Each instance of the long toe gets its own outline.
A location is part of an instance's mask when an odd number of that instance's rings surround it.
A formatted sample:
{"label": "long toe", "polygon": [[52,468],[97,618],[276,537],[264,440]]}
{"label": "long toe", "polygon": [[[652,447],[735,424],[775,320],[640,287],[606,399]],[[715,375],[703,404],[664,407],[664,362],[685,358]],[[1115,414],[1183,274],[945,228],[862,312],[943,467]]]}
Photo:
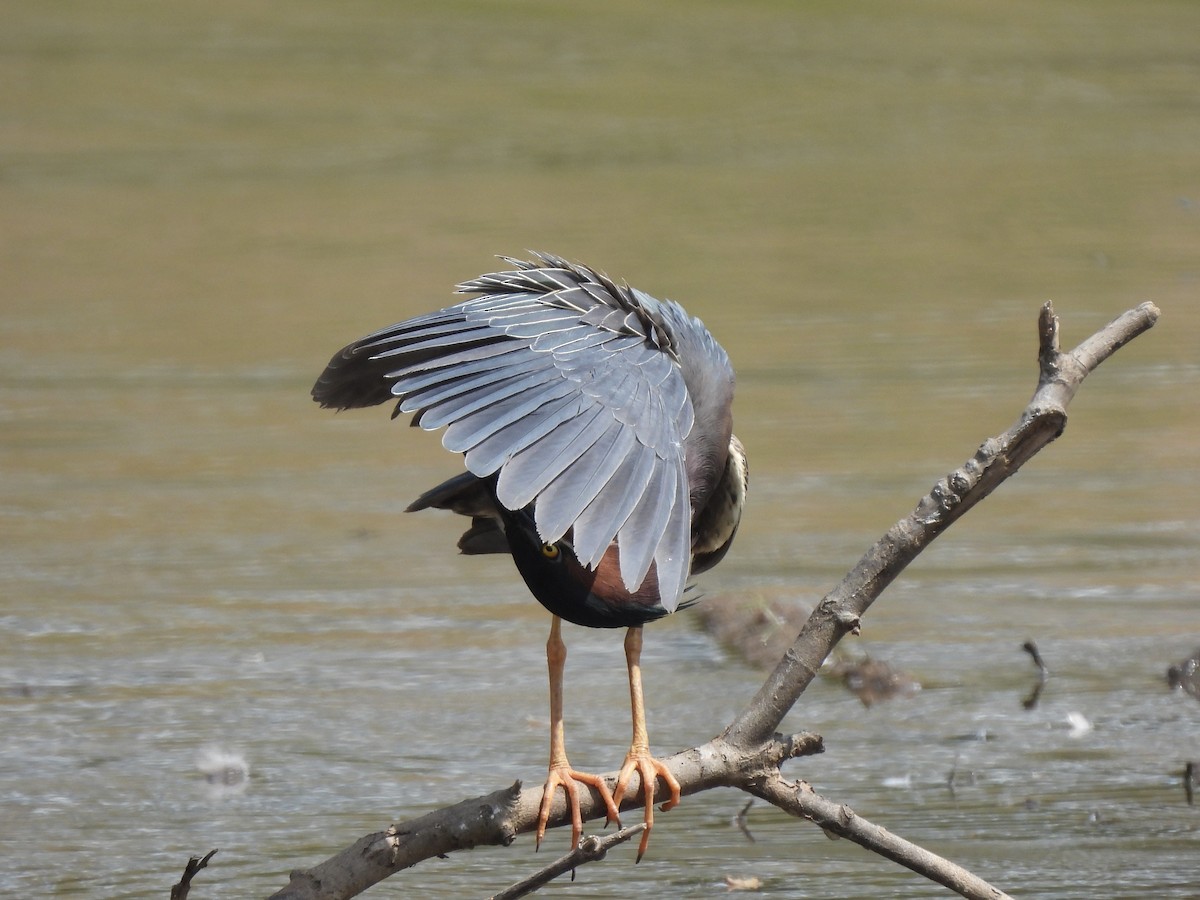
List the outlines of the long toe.
{"label": "long toe", "polygon": [[566,797],[572,825],[571,850],[578,848],[582,833],[582,817],[578,786],[581,784],[596,790],[605,806],[606,814],[606,825],[612,823],[620,824],[618,808],[612,793],[602,776],[575,771],[568,766],[556,766],[549,769],[543,792],[536,829],[536,844],[539,848],[547,827],[553,804],[555,789],[561,785]]}
{"label": "long toe", "polygon": [[648,751],[638,751],[632,748],[619,774],[617,786],[614,795],[615,801],[619,805],[629,785],[632,775],[636,772],[640,778],[644,807],[644,820],[646,827],[640,840],[637,857],[639,863],[647,850],[651,831],[654,823],[654,800],[658,778],[662,778],[669,791],[669,797],[661,806],[661,811],[668,811],[677,805],[681,798],[681,786],[662,761],[650,755]]}

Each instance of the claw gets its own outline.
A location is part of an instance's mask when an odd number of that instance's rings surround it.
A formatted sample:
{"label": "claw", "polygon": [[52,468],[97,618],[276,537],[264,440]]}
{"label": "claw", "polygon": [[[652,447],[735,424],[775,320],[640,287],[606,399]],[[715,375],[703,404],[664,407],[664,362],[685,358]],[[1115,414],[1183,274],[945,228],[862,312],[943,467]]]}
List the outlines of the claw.
{"label": "claw", "polygon": [[643,795],[646,827],[640,839],[636,862],[640,862],[647,849],[654,818],[654,800],[657,778],[662,778],[670,792],[670,796],[660,807],[661,811],[667,811],[675,807],[681,800],[681,786],[663,762],[652,756],[648,751],[631,748],[618,777],[617,785],[613,797],[618,807],[629,785],[631,776],[635,771],[639,775]]}
{"label": "claw", "polygon": [[578,783],[595,789],[599,793],[606,807],[606,824],[620,824],[618,808],[613,795],[603,778],[593,774],[578,772],[565,765],[550,767],[543,791],[536,831],[536,845],[539,849],[547,827],[556,788],[562,786],[571,816],[572,830],[571,850],[578,848],[582,834],[582,819],[579,796]]}

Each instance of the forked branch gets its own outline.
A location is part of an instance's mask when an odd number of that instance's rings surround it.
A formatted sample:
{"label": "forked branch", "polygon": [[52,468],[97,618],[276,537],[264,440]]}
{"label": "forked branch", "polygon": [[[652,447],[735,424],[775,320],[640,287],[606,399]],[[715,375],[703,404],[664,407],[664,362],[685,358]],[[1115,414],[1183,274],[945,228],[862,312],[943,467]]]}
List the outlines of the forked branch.
{"label": "forked branch", "polygon": [[[969,898],[1002,898],[1007,895],[968,872],[856,816],[849,808],[818,796],[807,784],[784,781],[778,767],[788,759],[823,751],[821,737],[809,734],[782,736],[775,732],[841,638],[857,630],[862,617],[878,596],[923,549],[1064,431],[1067,407],[1085,377],[1122,346],[1155,324],[1160,311],[1150,302],[1126,312],[1070,352],[1061,352],[1057,317],[1047,302],[1039,315],[1039,381],[1032,398],[1010,429],[985,441],[967,462],[938,481],[910,514],[893,525],[834,590],[823,599],[755,697],[718,738],[664,760],[687,795],[720,786],[740,788],[891,859]],[[365,837],[313,869],[293,872],[289,885],[274,895],[272,900],[330,900],[355,896],[388,876],[428,858],[481,845],[506,845],[535,827],[542,790],[518,785],[451,806]],[[604,806],[595,793],[580,797],[584,819],[604,816]],[[551,813],[550,826],[566,824],[566,804],[559,795]],[[640,798],[638,784],[630,784],[629,797]],[[616,772],[606,775],[612,787]],[[625,808],[640,806],[635,798]]]}
{"label": "forked branch", "polygon": [[1049,301],[1041,309],[1038,322],[1039,346],[1039,380],[1035,393],[1014,424],[1004,433],[985,440],[970,460],[938,481],[910,514],[896,523],[860,560],[851,572],[818,605],[797,638],[749,705],[724,732],[723,737],[736,747],[752,746],[771,735],[817,673],[824,660],[844,635],[856,631],[862,616],[884,589],[937,537],[1064,431],[1067,419],[1066,408],[1086,376],[1122,346],[1155,324],[1160,311],[1148,301],[1122,315],[1068,353],[1060,352],[1058,320]]}

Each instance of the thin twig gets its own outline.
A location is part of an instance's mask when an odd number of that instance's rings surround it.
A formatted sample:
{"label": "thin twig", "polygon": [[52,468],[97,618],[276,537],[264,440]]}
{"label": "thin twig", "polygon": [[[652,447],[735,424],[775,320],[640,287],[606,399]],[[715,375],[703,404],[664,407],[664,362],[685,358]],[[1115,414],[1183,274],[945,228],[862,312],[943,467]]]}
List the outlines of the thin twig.
{"label": "thin twig", "polygon": [[589,862],[602,860],[610,848],[629,839],[647,829],[646,823],[639,823],[603,837],[592,835],[583,839],[579,847],[527,878],[494,895],[490,900],[514,900],[536,891],[546,884],[563,874]]}

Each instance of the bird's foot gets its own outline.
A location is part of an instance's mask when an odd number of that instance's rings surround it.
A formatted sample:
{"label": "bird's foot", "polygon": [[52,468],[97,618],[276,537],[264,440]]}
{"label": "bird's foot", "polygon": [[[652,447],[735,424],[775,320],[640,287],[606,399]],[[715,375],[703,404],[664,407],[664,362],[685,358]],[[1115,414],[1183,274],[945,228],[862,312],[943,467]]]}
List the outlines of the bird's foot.
{"label": "bird's foot", "polygon": [[612,793],[602,776],[574,771],[568,764],[550,766],[544,788],[536,828],[536,846],[539,847],[547,826],[556,788],[561,786],[566,796],[572,824],[572,851],[578,847],[582,833],[582,821],[578,785],[582,784],[591,787],[599,793],[606,808],[606,825],[612,823],[620,824],[618,808]]}
{"label": "bird's foot", "polygon": [[639,775],[644,801],[644,821],[646,826],[640,841],[636,861],[640,862],[647,849],[654,816],[654,801],[657,779],[661,777],[670,792],[669,798],[659,807],[663,811],[668,811],[677,805],[681,798],[681,786],[662,761],[652,756],[647,748],[634,748],[630,749],[619,775],[614,795],[615,802],[619,806],[634,772]]}

